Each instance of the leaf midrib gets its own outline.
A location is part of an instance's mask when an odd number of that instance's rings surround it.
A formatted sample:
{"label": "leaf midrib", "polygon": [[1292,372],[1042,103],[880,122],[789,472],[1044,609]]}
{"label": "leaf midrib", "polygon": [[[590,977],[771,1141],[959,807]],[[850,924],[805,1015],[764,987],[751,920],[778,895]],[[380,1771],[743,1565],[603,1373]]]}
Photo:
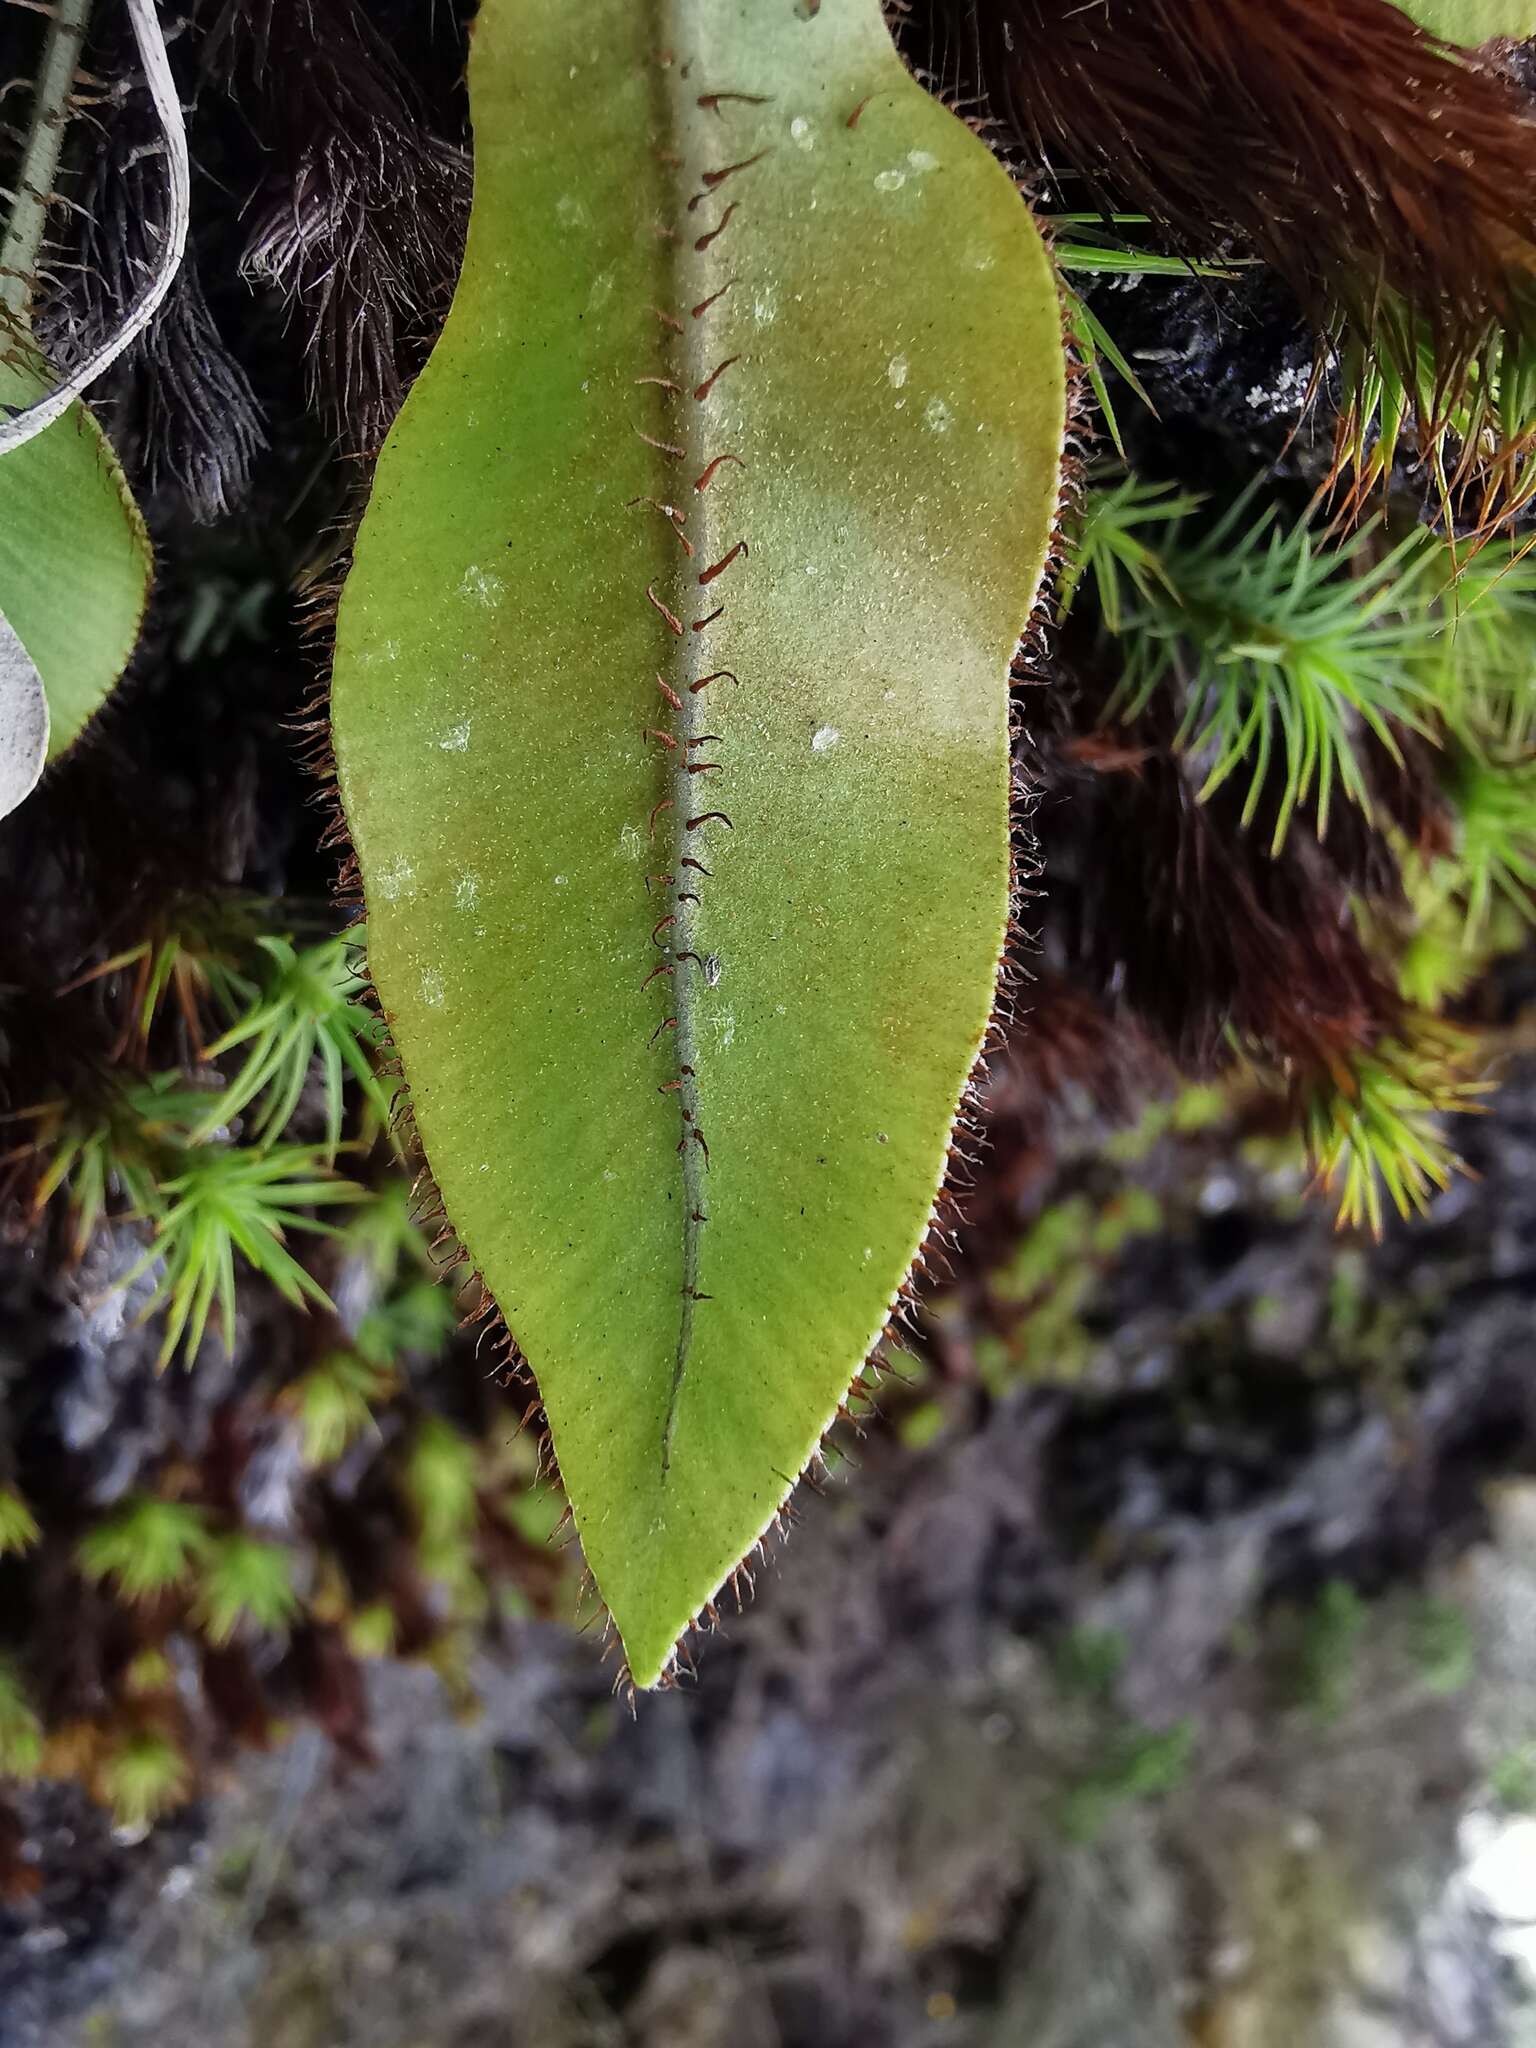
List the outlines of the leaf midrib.
{"label": "leaf midrib", "polygon": [[[676,580],[678,633],[673,633],[662,701],[676,743],[672,753],[668,903],[669,1002],[661,1037],[675,1053],[673,1076],[664,1086],[676,1094],[679,1109],[682,1266],[677,1341],[660,1453],[663,1480],[667,1475],[699,1305],[711,1299],[702,1284],[708,1224],[708,1155],[697,1021],[697,997],[706,972],[700,950],[700,897],[715,886],[714,877],[684,863],[705,861],[709,832],[727,829],[716,819],[707,827],[691,822],[720,807],[715,788],[729,773],[697,772],[719,749],[699,747],[710,729],[707,678],[721,667],[719,630],[728,614],[730,580],[747,566],[743,556],[706,586],[700,580],[727,552],[725,511],[735,470],[727,464],[701,489],[709,463],[726,450],[710,440],[714,379],[728,352],[719,341],[719,308],[735,275],[730,259],[744,225],[740,182],[750,171],[734,171],[711,188],[705,174],[723,172],[735,159],[728,109],[703,105],[709,93],[727,90],[726,81],[706,79],[681,55],[698,20],[692,0],[662,0],[655,68],[660,161],[670,205],[661,226],[671,298],[658,322],[668,374],[677,386],[667,413],[685,455],[671,464],[677,481],[662,501],[677,507],[676,528],[691,549]],[[721,618],[702,624],[723,605]],[[725,375],[745,368],[738,360]]]}

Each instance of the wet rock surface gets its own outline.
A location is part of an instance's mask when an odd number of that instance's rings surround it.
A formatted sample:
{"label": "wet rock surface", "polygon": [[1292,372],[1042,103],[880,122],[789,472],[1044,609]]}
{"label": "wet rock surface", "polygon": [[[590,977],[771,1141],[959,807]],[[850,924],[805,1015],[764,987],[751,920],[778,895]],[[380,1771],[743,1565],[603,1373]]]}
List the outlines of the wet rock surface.
{"label": "wet rock surface", "polygon": [[[617,1702],[596,1641],[525,1624],[474,1671],[475,1712],[461,1719],[429,1669],[379,1666],[372,1689],[374,1768],[342,1767],[315,1731],[216,1774],[207,1801],[143,1841],[115,1840],[89,1805],[59,1787],[31,1792],[21,1807],[39,1890],[0,1916],[0,2043],[440,2044],[757,2042],[818,2047],[1031,2041],[1081,2048],[1315,2042],[1319,2048],[1492,2048],[1530,2038],[1523,1964],[1473,1879],[1519,1793],[1517,1763],[1536,1733],[1536,1509],[1521,1476],[1536,1470],[1531,1300],[1536,1281],[1536,1075],[1527,1064],[1465,1139],[1479,1175],[1378,1248],[1343,1242],[1274,1165],[1157,1144],[1135,1169],[1161,1199],[1160,1223],[1112,1262],[1083,1314],[1090,1352],[1075,1384],[958,1391],[933,1442],[878,1424],[805,1508],[747,1612],[700,1648],[698,1681],[670,1696]],[[59,1415],[79,1413],[112,1373],[86,1344],[57,1356]]]}

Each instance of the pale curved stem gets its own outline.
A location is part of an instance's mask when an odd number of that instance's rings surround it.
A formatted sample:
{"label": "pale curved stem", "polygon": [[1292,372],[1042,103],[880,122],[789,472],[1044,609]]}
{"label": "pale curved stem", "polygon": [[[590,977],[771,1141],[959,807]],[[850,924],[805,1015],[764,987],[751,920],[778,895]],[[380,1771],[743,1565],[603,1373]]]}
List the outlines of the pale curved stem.
{"label": "pale curved stem", "polygon": [[13,321],[25,319],[68,116],[69,97],[89,18],[90,0],[56,0],[43,48],[33,99],[32,114],[18,177],[16,195],[0,248],[0,305]]}
{"label": "pale curved stem", "polygon": [[0,422],[0,455],[25,444],[52,424],[144,332],[164,302],[184,257],[190,212],[190,174],[185,127],[154,0],[127,0],[131,23],[154,107],[163,131],[168,179],[167,219],[154,267],[143,291],[122,317],[117,327],[48,393]]}

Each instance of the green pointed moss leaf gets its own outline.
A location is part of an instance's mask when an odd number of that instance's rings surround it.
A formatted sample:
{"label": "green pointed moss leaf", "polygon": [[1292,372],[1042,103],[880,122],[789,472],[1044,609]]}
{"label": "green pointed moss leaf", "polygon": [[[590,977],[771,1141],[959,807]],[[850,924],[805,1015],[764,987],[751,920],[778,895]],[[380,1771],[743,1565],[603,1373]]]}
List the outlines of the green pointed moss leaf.
{"label": "green pointed moss leaf", "polygon": [[383,453],[340,612],[332,710],[339,776],[367,890],[371,966],[403,1059],[426,1152],[450,1215],[536,1372],[585,1553],[642,1686],[663,1675],[679,1635],[771,1525],[883,1325],[928,1225],[961,1094],[987,1025],[1008,906],[1007,666],[1035,596],[1054,516],[1065,406],[1059,308],[1047,252],[1018,194],[979,141],[904,72],[873,0],[600,0],[536,8],[486,0],[473,33],[476,193],[465,268],[446,330]]}
{"label": "green pointed moss leaf", "polygon": [[1536,0],[1396,0],[1396,4],[1425,30],[1451,43],[1472,49],[1497,38],[1524,39],[1536,35]]}
{"label": "green pointed moss leaf", "polygon": [[[152,559],[144,526],[112,450],[92,415],[79,402],[35,439],[0,456],[0,608],[41,676],[51,714],[47,757],[54,760],[72,745],[123,673],[136,642],[148,591]],[[44,381],[29,363],[0,361],[0,399],[15,407],[36,396]]]}

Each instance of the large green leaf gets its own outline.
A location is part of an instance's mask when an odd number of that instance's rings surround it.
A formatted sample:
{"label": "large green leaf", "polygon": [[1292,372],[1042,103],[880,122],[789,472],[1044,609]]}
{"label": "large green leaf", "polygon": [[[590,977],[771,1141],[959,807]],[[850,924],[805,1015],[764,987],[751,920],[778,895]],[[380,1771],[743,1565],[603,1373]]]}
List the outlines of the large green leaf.
{"label": "large green leaf", "polygon": [[1397,4],[1423,28],[1449,42],[1472,48],[1497,38],[1523,39],[1536,35],[1536,0],[1395,0]]}
{"label": "large green leaf", "polygon": [[[123,673],[137,637],[150,581],[150,549],[144,527],[115,457],[93,416],[78,402],[36,438],[0,456],[0,607],[42,677],[50,712],[49,760],[56,758],[72,745]],[[29,401],[47,381],[25,361],[0,361],[0,398],[13,407]]]}
{"label": "large green leaf", "polygon": [[403,1057],[423,1144],[450,1215],[536,1372],[585,1552],[642,1686],[663,1675],[677,1638],[772,1523],[877,1337],[928,1227],[961,1093],[987,1026],[1008,907],[1008,663],[1033,602],[1054,516],[1065,405],[1059,310],[1049,259],[1025,206],[981,143],[904,72],[873,0],[485,0],[469,70],[477,178],[466,265],[446,330],[383,453],[339,618],[332,716],[341,789],[367,886],[371,967]]}

